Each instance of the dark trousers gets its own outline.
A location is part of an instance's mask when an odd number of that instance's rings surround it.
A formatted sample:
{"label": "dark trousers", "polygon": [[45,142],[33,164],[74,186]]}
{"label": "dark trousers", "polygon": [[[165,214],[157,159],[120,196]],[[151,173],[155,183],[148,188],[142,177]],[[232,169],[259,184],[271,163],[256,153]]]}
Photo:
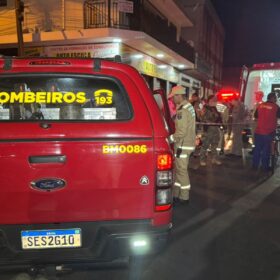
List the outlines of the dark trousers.
{"label": "dark trousers", "polygon": [[258,168],[261,161],[261,164],[263,169],[268,170],[269,168],[270,158],[271,150],[271,146],[273,138],[273,134],[266,135],[262,135],[255,133],[255,147],[253,153],[253,166],[254,168]]}

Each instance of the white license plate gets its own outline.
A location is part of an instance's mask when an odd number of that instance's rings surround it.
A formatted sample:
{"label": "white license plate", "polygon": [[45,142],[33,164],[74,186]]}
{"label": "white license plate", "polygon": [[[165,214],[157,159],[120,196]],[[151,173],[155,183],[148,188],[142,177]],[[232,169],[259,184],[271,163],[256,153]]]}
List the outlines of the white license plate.
{"label": "white license plate", "polygon": [[72,248],[81,247],[81,229],[61,229],[57,230],[40,230],[22,231],[21,233],[22,249],[26,250],[29,249],[41,249],[64,248]]}

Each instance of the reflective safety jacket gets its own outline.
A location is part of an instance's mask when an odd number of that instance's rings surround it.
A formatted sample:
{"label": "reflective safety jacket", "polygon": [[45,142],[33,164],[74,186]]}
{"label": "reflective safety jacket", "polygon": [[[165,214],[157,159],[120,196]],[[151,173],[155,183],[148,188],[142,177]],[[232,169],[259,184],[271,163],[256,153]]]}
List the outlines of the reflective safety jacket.
{"label": "reflective safety jacket", "polygon": [[263,135],[267,135],[275,132],[277,125],[277,118],[280,118],[280,109],[278,105],[272,102],[267,102],[261,103],[258,107],[255,113],[255,118],[257,118],[257,127],[255,131],[255,133]]}
{"label": "reflective safety jacket", "polygon": [[185,99],[178,107],[176,116],[175,121],[175,133],[170,137],[172,142],[175,142],[175,153],[178,148],[182,148],[182,153],[184,153],[184,151],[193,151],[195,147],[196,132],[195,111],[192,105],[186,100]]}

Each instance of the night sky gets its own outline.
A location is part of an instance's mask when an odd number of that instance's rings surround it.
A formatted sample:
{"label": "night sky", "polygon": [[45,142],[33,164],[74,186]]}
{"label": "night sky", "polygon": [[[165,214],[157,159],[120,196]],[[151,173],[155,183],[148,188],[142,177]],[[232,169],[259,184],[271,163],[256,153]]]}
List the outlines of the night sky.
{"label": "night sky", "polygon": [[238,66],[247,65],[249,66],[255,63],[268,62],[280,62],[280,0],[211,0],[214,5],[219,16],[224,26],[226,34],[224,62],[224,66]]}

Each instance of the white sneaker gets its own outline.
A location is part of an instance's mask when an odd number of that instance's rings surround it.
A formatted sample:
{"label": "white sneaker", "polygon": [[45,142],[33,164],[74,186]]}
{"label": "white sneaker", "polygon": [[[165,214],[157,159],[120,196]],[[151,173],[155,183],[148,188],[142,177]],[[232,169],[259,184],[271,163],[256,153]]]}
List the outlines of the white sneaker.
{"label": "white sneaker", "polygon": [[212,164],[221,165],[222,165],[222,162],[219,160],[215,158],[213,159],[212,160]]}
{"label": "white sneaker", "polygon": [[200,162],[201,167],[202,166],[206,166],[207,165],[206,161],[202,160]]}

